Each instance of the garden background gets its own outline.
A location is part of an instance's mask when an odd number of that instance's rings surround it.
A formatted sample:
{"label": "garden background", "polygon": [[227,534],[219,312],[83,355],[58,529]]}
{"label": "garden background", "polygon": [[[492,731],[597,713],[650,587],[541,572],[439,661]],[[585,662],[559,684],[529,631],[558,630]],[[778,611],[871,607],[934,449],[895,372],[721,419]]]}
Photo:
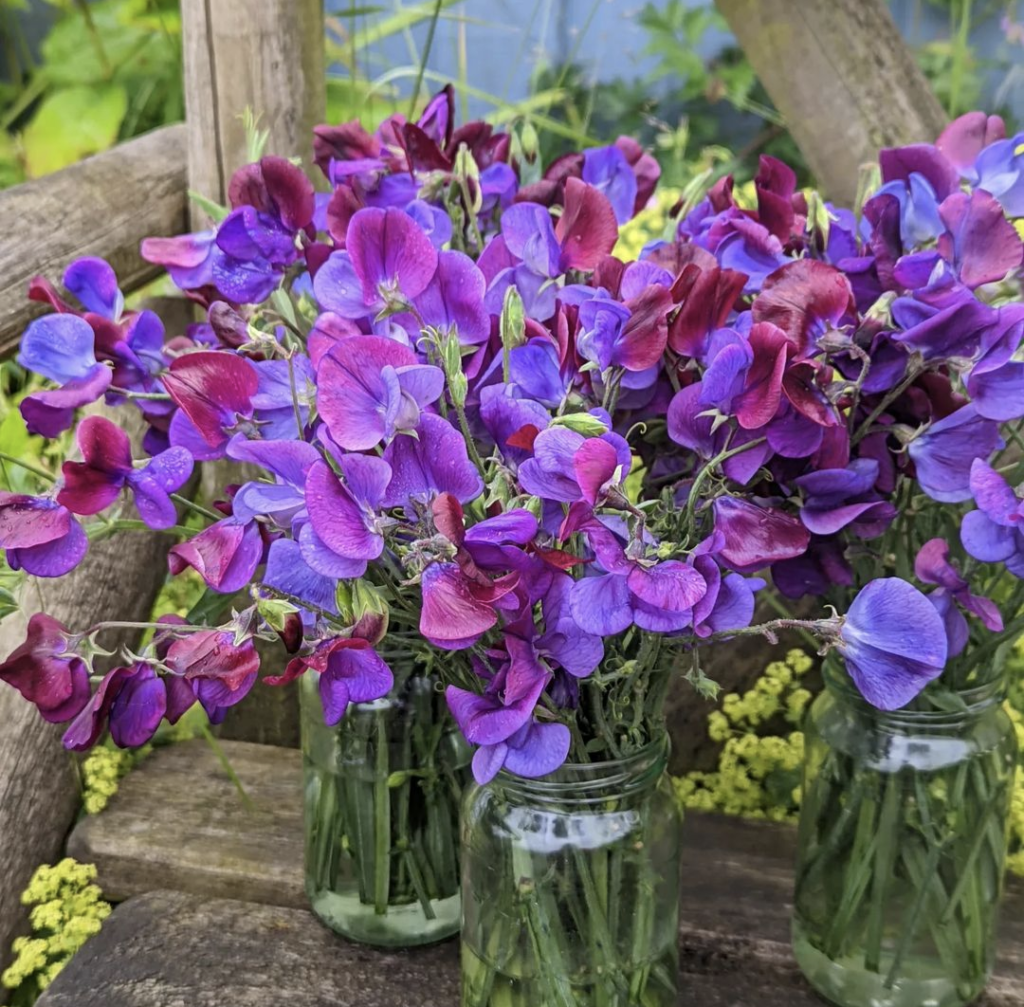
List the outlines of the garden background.
{"label": "garden background", "polygon": [[[723,18],[708,4],[683,0],[493,0],[439,0],[415,4],[328,0],[328,122],[359,118],[369,127],[453,76],[463,115],[530,122],[546,161],[562,150],[609,142],[622,133],[641,137],[659,157],[665,183],[661,201],[628,226],[621,243],[634,254],[663,228],[667,210],[677,198],[731,171],[742,184],[753,176],[761,153],[771,153],[795,166],[804,185],[815,179]],[[175,0],[0,0],[0,189],[40,177],[151,129],[183,118],[181,17]],[[702,709],[700,729],[677,750],[678,793],[687,807],[781,820],[793,819],[799,806],[800,718],[819,684],[811,643],[795,639],[769,663],[759,657],[760,646],[744,653],[748,668],[728,683],[736,688]],[[978,0],[894,0],[891,12],[948,116],[980,107],[1003,115],[1012,134],[1024,120],[1024,12],[1013,3]],[[34,934],[11,955],[1,948],[2,982],[15,1004],[29,1003],[99,924],[107,910],[87,868],[65,864],[41,870],[25,895],[29,902],[50,908],[33,913]],[[56,467],[63,448],[48,456],[24,428],[16,405],[30,388],[24,373],[10,361],[0,364],[0,440],[4,451],[45,469]],[[121,776],[144,757],[101,747],[81,765],[84,815],[103,810]],[[188,610],[202,594],[200,582],[179,577],[158,600],[157,613]],[[1011,867],[1024,875],[1024,786],[1019,786],[1014,818],[1015,846]],[[0,464],[0,488],[22,492],[36,489],[31,472]],[[0,616],[15,605],[16,577],[0,567]],[[1011,698],[1011,712],[1024,741],[1023,691]],[[157,741],[162,744],[206,729],[194,721]]]}

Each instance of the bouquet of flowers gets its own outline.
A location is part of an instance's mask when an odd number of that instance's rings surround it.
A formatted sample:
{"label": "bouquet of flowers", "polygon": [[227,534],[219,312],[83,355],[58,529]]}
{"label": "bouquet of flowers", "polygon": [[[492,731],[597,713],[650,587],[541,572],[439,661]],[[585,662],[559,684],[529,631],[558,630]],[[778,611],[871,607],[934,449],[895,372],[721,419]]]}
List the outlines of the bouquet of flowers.
{"label": "bouquet of flowers", "polygon": [[[882,154],[882,186],[860,215],[799,191],[791,169],[768,156],[745,192],[728,178],[689,194],[664,238],[649,244],[636,262],[614,256],[619,228],[652,198],[659,166],[633,139],[539,163],[527,128],[509,135],[478,121],[455,128],[450,89],[439,93],[416,122],[389,117],[372,135],[355,123],[316,130],[315,157],[331,191],[320,194],[297,165],[279,156],[239,169],[230,186],[230,207],[213,208],[216,226],[197,234],[147,240],[142,252],[205,310],[205,320],[168,340],[155,314],[126,310],[111,268],[97,259],[71,264],[63,284],[77,305],[40,278],[29,295],[56,310],[31,323],[19,361],[56,388],[29,396],[21,408],[31,431],[52,438],[75,424],[76,409],[100,398],[137,407],[149,425],[140,462],[124,433],[100,415],[76,428],[80,459],[66,462],[52,492],[36,497],[0,494],[0,542],[9,564],[37,577],[67,574],[82,559],[91,536],[117,533],[129,495],[148,526],[183,537],[168,555],[172,574],[190,567],[235,610],[227,621],[211,626],[160,623],[150,644],[92,686],[89,660],[111,623],[70,629],[35,615],[23,646],[0,669],[49,721],[70,721],[64,743],[89,748],[108,726],[114,742],[136,746],[197,701],[215,722],[255,685],[256,638],[281,637],[295,657],[268,684],[300,678],[318,697],[328,725],[362,705],[384,700],[407,680],[384,658],[397,649],[443,682],[479,785],[502,781],[506,836],[513,783],[587,772],[579,802],[621,810],[618,844],[597,842],[551,865],[549,847],[496,851],[473,859],[473,814],[467,815],[466,1003],[674,1003],[675,908],[671,841],[662,844],[665,863],[652,863],[653,834],[630,832],[638,814],[602,794],[584,799],[602,765],[617,767],[663,750],[663,701],[675,674],[709,693],[700,647],[743,633],[803,625],[836,651],[868,703],[902,708],[943,671],[949,654],[955,690],[1007,635],[993,605],[970,588],[996,561],[1016,562],[1018,499],[988,461],[1001,447],[999,424],[1024,414],[1018,296],[1022,243],[999,200],[1015,201],[1018,155],[973,118],[950,128],[939,148],[904,148]],[[417,773],[386,762],[394,740],[366,731],[363,755],[399,793],[378,792],[377,817],[362,833],[378,866],[364,879],[363,896],[380,911],[401,870],[412,899],[427,903],[434,883],[396,823],[413,828],[400,789]],[[261,470],[218,503],[216,515],[179,494],[196,462],[226,458]],[[838,610],[827,617],[752,625],[755,596],[768,569],[783,595],[829,594]],[[964,542],[973,559],[953,558],[956,505],[977,495],[979,509],[964,522]],[[179,507],[209,523],[195,535],[179,525]],[[649,909],[658,888],[670,891],[670,906]],[[498,874],[514,891],[491,893]]]}

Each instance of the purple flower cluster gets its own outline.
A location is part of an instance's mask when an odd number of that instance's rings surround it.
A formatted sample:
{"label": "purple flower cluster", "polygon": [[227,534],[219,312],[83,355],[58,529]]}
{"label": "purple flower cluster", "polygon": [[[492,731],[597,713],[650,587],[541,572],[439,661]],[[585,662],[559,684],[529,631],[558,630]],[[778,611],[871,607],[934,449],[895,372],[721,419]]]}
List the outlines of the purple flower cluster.
{"label": "purple flower cluster", "polygon": [[[166,343],[146,315],[125,312],[109,266],[83,259],[64,278],[85,311],[79,313],[38,282],[57,311],[26,331],[21,362],[60,385],[22,407],[33,430],[51,435],[70,425],[75,408],[104,393],[137,403],[150,424],[145,465],[133,462],[125,435],[102,419],[78,427],[82,461],[68,462],[56,493],[41,498],[0,496],[0,541],[11,565],[41,576],[64,574],[82,557],[85,537],[74,516],[98,513],[128,491],[152,528],[175,525],[174,500],[195,462],[223,457],[261,470],[219,506],[224,516],[170,549],[171,572],[194,569],[214,592],[250,590],[254,603],[227,629],[165,631],[151,656],[109,673],[90,698],[81,663],[57,626],[45,626],[0,671],[55,720],[75,715],[68,744],[83,748],[108,724],[117,743],[136,743],[197,698],[214,717],[242,697],[256,679],[252,635],[285,632],[297,653],[277,682],[315,673],[329,721],[391,689],[392,673],[374,649],[391,623],[420,646],[444,650],[450,710],[476,751],[474,773],[483,782],[501,770],[536,777],[557,769],[578,737],[595,752],[628,728],[593,713],[609,690],[667,672],[666,649],[685,650],[750,628],[764,573],[784,596],[818,595],[840,601],[846,617],[816,623],[870,701],[886,709],[907,704],[968,642],[967,613],[995,631],[1000,614],[969,587],[945,541],[922,543],[915,576],[930,594],[890,574],[886,536],[914,510],[978,501],[963,527],[963,544],[973,558],[1024,569],[1018,497],[988,464],[1003,445],[999,424],[1024,417],[1023,312],[1015,302],[1024,247],[1008,217],[1019,204],[1015,157],[994,120],[958,119],[937,144],[882,152],[882,185],[858,218],[844,209],[813,210],[788,167],[766,156],[753,183],[753,206],[721,178],[675,228],[629,263],[614,255],[619,230],[652,196],[658,164],[629,139],[561,158],[541,173],[513,158],[510,137],[478,122],[455,127],[451,89],[443,90],[415,123],[392,116],[372,135],[355,123],[316,129],[315,157],[332,190],[322,197],[293,163],[269,156],[235,174],[225,218],[206,233],[147,241],[143,252],[207,310],[207,321]],[[916,613],[903,627],[893,624],[892,608]]]}

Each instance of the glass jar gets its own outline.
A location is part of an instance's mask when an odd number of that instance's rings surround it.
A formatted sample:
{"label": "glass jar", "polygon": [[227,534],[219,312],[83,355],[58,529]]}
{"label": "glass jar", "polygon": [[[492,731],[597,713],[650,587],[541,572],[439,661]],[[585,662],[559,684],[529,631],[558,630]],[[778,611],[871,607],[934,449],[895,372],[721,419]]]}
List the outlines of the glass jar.
{"label": "glass jar", "polygon": [[881,712],[863,701],[840,661],[829,661],[825,668],[826,688],[810,709],[805,732],[805,756],[793,927],[795,958],[817,992],[841,1007],[961,1007],[975,999],[986,985],[994,961],[996,921],[1002,892],[1008,816],[1016,762],[1016,736],[1001,703],[1005,692],[1002,678],[961,692],[929,688],[911,707],[895,712]]}
{"label": "glass jar", "polygon": [[542,780],[528,780],[501,773],[490,785],[471,787],[463,802],[462,837],[463,930],[462,935],[462,1007],[675,1007],[677,986],[680,823],[679,808],[666,772],[668,745],[666,738],[620,761],[568,766]]}
{"label": "glass jar", "polygon": [[458,810],[471,754],[448,713],[444,698],[432,678],[419,676],[409,661],[404,666],[387,654],[397,685],[385,699],[363,704],[350,704],[338,726],[325,726],[316,675],[308,672],[300,681],[304,781],[306,890],[314,912],[329,928],[350,939],[383,947],[408,947],[440,941],[458,932],[460,915],[458,840]]}

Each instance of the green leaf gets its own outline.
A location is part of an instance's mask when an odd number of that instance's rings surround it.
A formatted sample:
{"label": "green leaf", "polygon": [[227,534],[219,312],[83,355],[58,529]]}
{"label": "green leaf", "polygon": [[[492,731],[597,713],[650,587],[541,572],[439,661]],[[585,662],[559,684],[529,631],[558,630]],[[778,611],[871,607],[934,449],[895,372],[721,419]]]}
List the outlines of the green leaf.
{"label": "green leaf", "polygon": [[65,167],[114,144],[128,107],[128,95],[121,85],[107,85],[101,88],[78,86],[58,90],[47,96],[36,115],[22,134],[27,175],[33,179]]}

